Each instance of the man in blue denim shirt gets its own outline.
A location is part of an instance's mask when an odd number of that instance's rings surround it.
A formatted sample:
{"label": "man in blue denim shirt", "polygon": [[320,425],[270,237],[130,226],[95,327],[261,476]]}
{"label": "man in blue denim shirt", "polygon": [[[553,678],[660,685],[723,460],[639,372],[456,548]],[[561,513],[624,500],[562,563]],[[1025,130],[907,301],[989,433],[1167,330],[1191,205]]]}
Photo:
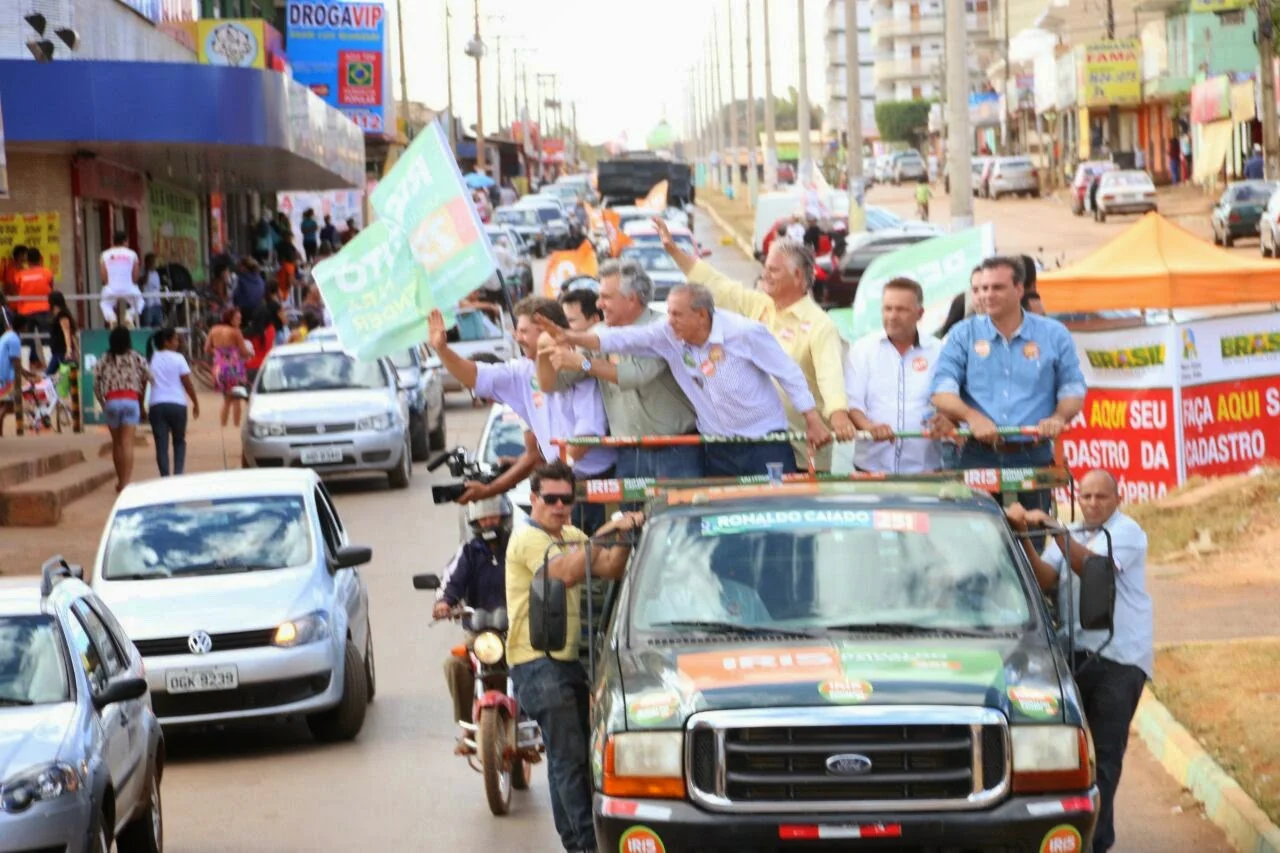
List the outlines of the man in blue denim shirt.
{"label": "man in blue denim shirt", "polygon": [[[972,436],[959,451],[955,464],[960,469],[1052,466],[1054,459],[1052,443],[1082,407],[1087,388],[1070,334],[1060,322],[1023,311],[1024,271],[1016,258],[994,257],[984,261],[978,291],[986,313],[965,320],[950,331],[940,357],[934,382],[932,401],[939,412],[954,421],[967,423]],[[1052,493],[1045,490],[1018,494],[1018,501],[1028,509],[1050,510]],[[1000,437],[998,427],[1038,427],[1039,437]]]}

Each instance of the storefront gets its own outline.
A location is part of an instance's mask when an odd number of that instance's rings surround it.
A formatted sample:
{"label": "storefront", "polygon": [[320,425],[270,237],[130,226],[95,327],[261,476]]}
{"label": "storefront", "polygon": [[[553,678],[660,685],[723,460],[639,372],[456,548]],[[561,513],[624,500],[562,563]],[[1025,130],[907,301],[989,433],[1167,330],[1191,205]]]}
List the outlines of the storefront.
{"label": "storefront", "polygon": [[74,155],[71,165],[75,211],[76,293],[92,295],[100,293],[103,286],[98,261],[102,252],[114,244],[115,234],[126,233],[129,245],[148,252],[150,231],[146,224],[147,186],[145,176],[139,172],[98,157]]}

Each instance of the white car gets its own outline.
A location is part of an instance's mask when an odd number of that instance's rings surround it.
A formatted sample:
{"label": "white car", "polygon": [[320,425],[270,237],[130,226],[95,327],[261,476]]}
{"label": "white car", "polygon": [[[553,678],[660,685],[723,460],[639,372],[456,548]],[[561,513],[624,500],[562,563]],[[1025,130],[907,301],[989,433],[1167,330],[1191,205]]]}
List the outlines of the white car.
{"label": "white car", "polygon": [[[500,310],[498,317],[476,308],[467,308],[456,311],[457,323],[448,330],[449,347],[457,354],[467,359],[492,363],[502,363],[517,357],[519,350],[515,340],[513,320],[505,310]],[[446,371],[443,376],[445,391],[464,391],[462,384]]]}
{"label": "white car", "polygon": [[[526,427],[520,416],[504,404],[495,404],[490,410],[474,452],[475,462],[496,467],[502,458],[517,458],[525,451],[524,434]],[[505,493],[513,509],[513,527],[526,523],[531,509],[531,481],[527,478]],[[460,508],[459,517],[460,534],[463,541],[473,536],[467,525],[465,508]]]}
{"label": "white car", "polygon": [[1094,219],[1103,223],[1108,215],[1132,213],[1144,214],[1157,211],[1157,196],[1153,181],[1149,174],[1144,171],[1134,170],[1116,170],[1103,173],[1099,179],[1094,210]]}
{"label": "white car", "polygon": [[350,740],[359,733],[376,688],[373,646],[366,586],[357,568],[371,561],[371,548],[351,545],[332,500],[317,474],[304,468],[269,471],[237,470],[162,479],[128,486],[116,500],[97,553],[91,586],[121,622],[143,658],[153,707],[163,727],[211,724],[258,718],[304,716],[315,738],[324,741]]}

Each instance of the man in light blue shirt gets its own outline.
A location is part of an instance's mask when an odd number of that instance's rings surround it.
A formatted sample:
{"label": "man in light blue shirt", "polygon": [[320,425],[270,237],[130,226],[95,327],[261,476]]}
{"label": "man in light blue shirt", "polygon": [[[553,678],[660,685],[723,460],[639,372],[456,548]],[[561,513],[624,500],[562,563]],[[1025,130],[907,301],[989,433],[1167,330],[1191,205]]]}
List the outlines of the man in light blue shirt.
{"label": "man in light blue shirt", "polygon": [[[1144,584],[1148,544],[1146,533],[1133,519],[1119,511],[1120,498],[1116,479],[1106,471],[1093,470],[1080,480],[1078,496],[1084,523],[1074,526],[1069,536],[1054,539],[1041,557],[1026,539],[1025,550],[1043,591],[1057,593],[1059,615],[1071,614],[1075,625],[1075,674],[1095,748],[1101,803],[1093,848],[1094,853],[1105,853],[1114,843],[1114,796],[1119,784],[1130,724],[1146,681],[1153,676],[1153,606]],[[1107,553],[1108,539],[1109,534],[1116,581],[1113,632],[1083,630],[1079,621],[1079,577],[1088,556]],[[1011,525],[1019,531],[1055,524],[1046,513],[1016,504],[1007,510]],[[1065,640],[1068,628],[1060,629],[1060,637]],[[1065,557],[1060,542],[1064,540],[1067,550]],[[1098,657],[1085,663],[1092,653]]]}
{"label": "man in light blue shirt", "polygon": [[[969,318],[952,328],[944,345],[934,379],[932,401],[939,412],[954,421],[966,423],[973,435],[957,453],[955,464],[959,469],[1051,466],[1054,462],[1053,441],[1082,408],[1087,389],[1071,335],[1060,322],[1022,310],[1025,274],[1020,260],[995,256],[984,261],[977,293],[986,313]],[[1052,506],[1050,490],[1020,493],[1017,500],[1025,506],[1046,511]],[[1039,437],[999,437],[997,427],[1036,427]]]}

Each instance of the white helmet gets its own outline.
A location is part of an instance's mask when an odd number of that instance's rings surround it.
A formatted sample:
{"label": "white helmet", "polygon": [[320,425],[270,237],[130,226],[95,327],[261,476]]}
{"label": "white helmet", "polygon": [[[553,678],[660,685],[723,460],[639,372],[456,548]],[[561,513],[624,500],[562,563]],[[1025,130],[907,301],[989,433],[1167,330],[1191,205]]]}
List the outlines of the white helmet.
{"label": "white helmet", "polygon": [[[498,538],[500,534],[510,534],[513,524],[511,503],[505,495],[473,502],[466,505],[466,520],[473,533],[487,541],[491,541]],[[502,520],[496,528],[484,528],[480,526],[480,519],[497,516]]]}

